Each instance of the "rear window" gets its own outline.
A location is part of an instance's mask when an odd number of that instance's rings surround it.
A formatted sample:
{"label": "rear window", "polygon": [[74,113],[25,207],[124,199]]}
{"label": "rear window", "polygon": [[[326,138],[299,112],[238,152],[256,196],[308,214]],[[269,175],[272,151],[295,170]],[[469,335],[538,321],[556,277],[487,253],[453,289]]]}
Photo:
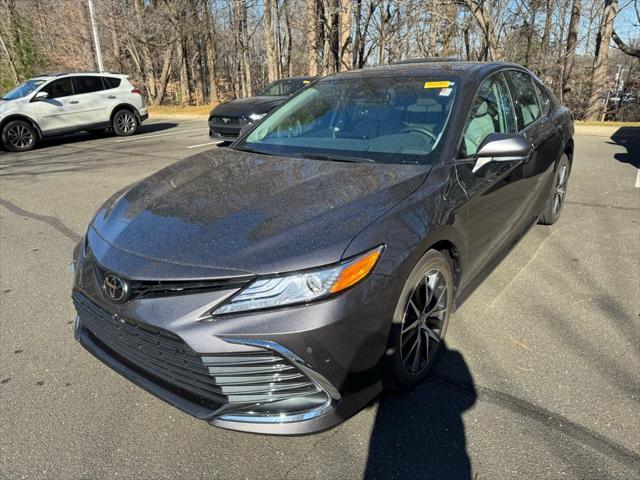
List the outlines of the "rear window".
{"label": "rear window", "polygon": [[119,87],[121,83],[121,79],[120,78],[110,77],[103,77],[103,81],[105,86],[105,89],[110,89],[117,88]]}
{"label": "rear window", "polygon": [[101,77],[93,76],[80,76],[73,78],[75,90],[75,94],[81,94],[90,93],[103,90],[104,89]]}
{"label": "rear window", "polygon": [[512,71],[507,73],[511,81],[513,97],[515,101],[516,113],[519,122],[520,130],[533,123],[542,116],[542,109],[538,95],[538,91],[531,77],[527,73]]}

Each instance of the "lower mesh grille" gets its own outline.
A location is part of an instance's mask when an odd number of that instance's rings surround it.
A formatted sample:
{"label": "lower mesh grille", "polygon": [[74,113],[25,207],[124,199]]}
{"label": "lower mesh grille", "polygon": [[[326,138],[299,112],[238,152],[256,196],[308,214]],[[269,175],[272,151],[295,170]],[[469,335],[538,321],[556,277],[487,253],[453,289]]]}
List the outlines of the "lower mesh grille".
{"label": "lower mesh grille", "polygon": [[82,324],[94,337],[115,354],[155,378],[208,402],[219,406],[235,404],[239,407],[260,403],[267,403],[310,396],[319,393],[321,389],[289,361],[275,352],[268,350],[231,354],[200,355],[194,352],[177,336],[169,332],[140,323],[116,317],[95,304],[82,294],[74,293],[73,300]]}

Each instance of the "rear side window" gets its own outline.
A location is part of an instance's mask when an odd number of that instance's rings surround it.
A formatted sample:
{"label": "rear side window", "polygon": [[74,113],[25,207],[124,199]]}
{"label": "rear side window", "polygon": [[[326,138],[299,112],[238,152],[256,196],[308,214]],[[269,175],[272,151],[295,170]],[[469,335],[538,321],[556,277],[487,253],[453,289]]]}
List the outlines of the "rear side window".
{"label": "rear side window", "polygon": [[483,81],[478,91],[464,135],[461,147],[461,158],[467,158],[475,155],[479,147],[488,135],[494,133],[515,133],[517,129],[515,116],[512,102],[506,82],[502,73],[498,73]]}
{"label": "rear side window", "polygon": [[65,79],[56,80],[50,83],[44,87],[41,91],[47,92],[50,99],[59,98],[74,95],[72,83],[70,78],[63,78]]}
{"label": "rear side window", "polygon": [[542,88],[538,85],[536,85],[536,87],[542,108],[542,111],[544,115],[548,114],[551,108],[551,99],[548,93]]}
{"label": "rear side window", "polygon": [[117,88],[120,86],[121,80],[120,78],[110,77],[103,77],[103,81],[105,86],[105,89],[110,89]]}
{"label": "rear side window", "polygon": [[522,72],[511,71],[507,73],[511,81],[513,95],[520,129],[522,129],[533,123],[542,116],[542,108],[538,94],[538,90],[529,74]]}
{"label": "rear side window", "polygon": [[77,77],[73,77],[74,85],[76,94],[81,94],[90,93],[103,90],[103,86],[101,77],[87,76],[81,76]]}

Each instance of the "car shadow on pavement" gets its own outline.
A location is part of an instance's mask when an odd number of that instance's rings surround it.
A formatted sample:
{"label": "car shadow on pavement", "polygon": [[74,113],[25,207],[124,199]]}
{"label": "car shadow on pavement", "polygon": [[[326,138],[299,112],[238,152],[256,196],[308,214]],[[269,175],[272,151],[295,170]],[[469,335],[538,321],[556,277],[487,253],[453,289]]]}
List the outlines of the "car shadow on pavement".
{"label": "car shadow on pavement", "polygon": [[625,153],[616,153],[614,156],[615,159],[623,163],[628,163],[640,169],[640,127],[620,127],[611,137],[612,142],[609,143],[623,146],[627,149]]}
{"label": "car shadow on pavement", "polygon": [[448,479],[465,480],[472,478],[471,463],[466,448],[466,441],[462,414],[474,405],[477,394],[471,374],[462,356],[458,351],[450,350],[445,345],[438,362],[425,381],[412,391],[406,393],[383,394],[379,400],[377,413],[371,436],[367,463],[364,478],[368,480],[379,479],[407,479],[412,478],[444,480]]}
{"label": "car shadow on pavement", "polygon": [[[57,137],[51,137],[45,138],[37,143],[33,150],[38,150],[49,147],[67,144],[71,144],[99,138],[106,138],[111,137],[115,139],[119,139],[112,132],[98,131],[91,131],[89,132],[83,132],[64,135]],[[141,125],[135,135],[136,135],[160,132],[174,128],[179,124],[171,122],[158,122],[160,123],[143,124]]]}

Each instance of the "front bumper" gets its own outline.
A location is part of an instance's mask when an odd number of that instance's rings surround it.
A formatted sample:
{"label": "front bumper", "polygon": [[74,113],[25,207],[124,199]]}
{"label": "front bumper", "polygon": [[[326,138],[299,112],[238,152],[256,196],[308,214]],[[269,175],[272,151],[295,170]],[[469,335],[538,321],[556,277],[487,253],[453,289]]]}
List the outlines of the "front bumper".
{"label": "front bumper", "polygon": [[243,127],[250,124],[250,120],[244,117],[236,117],[232,116],[226,117],[215,115],[210,116],[208,121],[209,129],[209,136],[211,139],[232,141],[238,138]]}
{"label": "front bumper", "polygon": [[[125,305],[110,304],[101,294],[90,265],[86,262],[77,274],[73,298],[78,314],[75,331],[76,338],[87,350],[116,371],[151,393],[189,414],[223,428],[265,434],[306,434],[330,428],[358,411],[380,392],[381,386],[378,364],[384,352],[392,311],[383,306],[392,303],[388,277],[373,275],[351,290],[331,300],[307,306],[225,317],[217,319],[203,316],[219,299],[228,297],[229,292],[196,293],[176,296],[134,299]],[[383,292],[376,296],[371,291]]]}

